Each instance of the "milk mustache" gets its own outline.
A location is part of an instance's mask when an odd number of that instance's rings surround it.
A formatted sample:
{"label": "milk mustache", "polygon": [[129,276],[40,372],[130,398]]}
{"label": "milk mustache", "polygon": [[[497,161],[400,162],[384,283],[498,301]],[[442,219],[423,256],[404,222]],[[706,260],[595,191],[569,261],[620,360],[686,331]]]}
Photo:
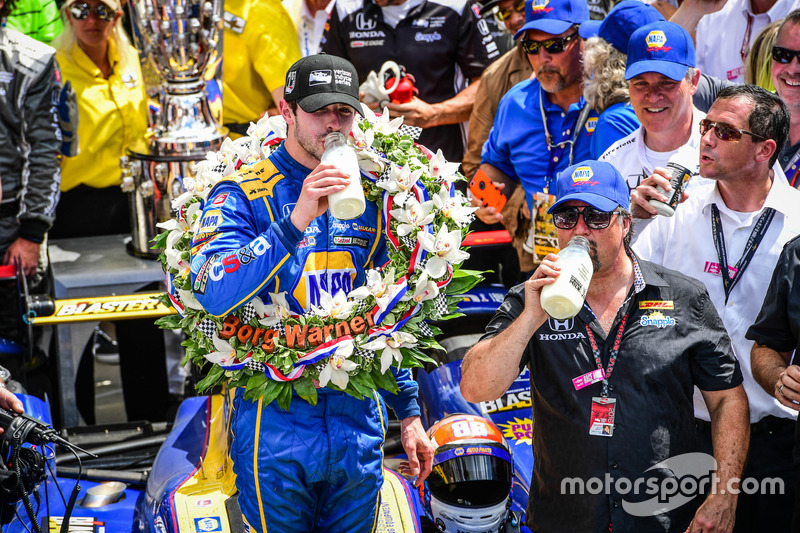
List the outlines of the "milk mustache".
{"label": "milk mustache", "polygon": [[542,287],[540,298],[540,304],[544,311],[551,317],[558,320],[562,320],[576,316],[583,305],[593,272],[593,266],[589,251],[589,240],[582,236],[575,236],[569,242],[567,246],[558,253],[559,258],[556,263],[560,268],[560,274],[554,283]]}
{"label": "milk mustache", "polygon": [[324,146],[325,150],[321,158],[321,163],[332,164],[348,176],[349,182],[345,189],[333,193],[328,196],[329,210],[334,217],[340,220],[348,220],[356,218],[363,214],[366,206],[357,156],[355,152],[347,143],[345,136],[339,132],[332,132],[325,137]]}

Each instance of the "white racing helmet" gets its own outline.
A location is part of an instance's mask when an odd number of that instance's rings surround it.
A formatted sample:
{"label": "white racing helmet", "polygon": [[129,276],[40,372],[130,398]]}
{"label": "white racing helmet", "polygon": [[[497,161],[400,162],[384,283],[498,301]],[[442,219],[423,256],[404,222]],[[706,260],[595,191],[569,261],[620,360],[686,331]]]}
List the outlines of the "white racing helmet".
{"label": "white racing helmet", "polygon": [[498,533],[505,522],[511,502],[510,495],[512,485],[513,463],[508,445],[500,430],[490,421],[482,417],[470,415],[452,415],[433,425],[428,432],[435,448],[432,472],[420,489],[422,502],[428,516],[439,531],[447,533]]}

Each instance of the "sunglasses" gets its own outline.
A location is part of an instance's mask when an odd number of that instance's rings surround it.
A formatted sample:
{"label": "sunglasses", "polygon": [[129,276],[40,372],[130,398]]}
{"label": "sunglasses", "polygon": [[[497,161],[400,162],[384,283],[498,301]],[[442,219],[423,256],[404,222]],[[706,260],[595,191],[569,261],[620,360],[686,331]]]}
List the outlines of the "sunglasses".
{"label": "sunglasses", "polygon": [[728,124],[721,122],[713,122],[707,119],[700,120],[700,131],[701,135],[705,135],[712,127],[718,139],[725,141],[739,141],[742,137],[743,133],[763,141],[767,138],[743,129],[736,128]]}
{"label": "sunglasses", "polygon": [[[69,7],[70,13],[73,18],[77,20],[83,20],[88,18],[92,12],[91,6],[85,2],[74,2]],[[104,3],[99,3],[93,10],[95,16],[100,20],[107,22],[113,21],[117,14],[118,13]]]}
{"label": "sunglasses", "polygon": [[550,39],[539,41],[524,39],[521,42],[522,47],[527,54],[536,55],[541,47],[550,54],[557,54],[563,52],[568,42],[575,38],[578,34],[578,31],[572,34],[561,38]]}
{"label": "sunglasses", "polygon": [[519,13],[523,13],[525,5],[525,0],[521,0],[510,9],[506,9],[498,10],[495,14],[496,19],[501,22],[503,22],[512,16],[513,12]]}
{"label": "sunglasses", "polygon": [[582,208],[574,207],[567,207],[558,210],[552,214],[554,225],[560,229],[572,229],[577,225],[579,217],[582,216],[586,225],[589,229],[596,230],[604,229],[608,227],[611,221],[613,215],[621,213],[618,209],[611,212],[600,211],[592,207],[586,207]]}
{"label": "sunglasses", "polygon": [[777,62],[783,64],[789,64],[793,58],[797,57],[800,63],[800,51],[796,50],[793,50],[777,46],[773,46],[772,51],[772,59]]}

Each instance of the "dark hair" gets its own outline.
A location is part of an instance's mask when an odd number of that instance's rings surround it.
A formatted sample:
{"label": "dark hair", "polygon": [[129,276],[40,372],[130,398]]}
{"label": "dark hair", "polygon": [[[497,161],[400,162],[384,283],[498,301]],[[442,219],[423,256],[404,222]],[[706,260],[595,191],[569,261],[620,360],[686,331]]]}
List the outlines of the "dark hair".
{"label": "dark hair", "polygon": [[769,162],[770,167],[774,164],[789,135],[790,125],[790,114],[785,104],[779,97],[756,85],[743,84],[726,87],[719,92],[717,99],[745,98],[754,104],[748,118],[749,131],[764,138],[775,140],[777,147]]}
{"label": "dark hair", "polygon": [[298,102],[297,100],[290,100],[286,102],[288,103],[293,114],[295,115],[297,114]]}
{"label": "dark hair", "polygon": [[794,24],[800,24],[800,9],[795,9],[788,14],[783,20],[778,30],[778,36],[781,33],[785,25],[790,22]]}
{"label": "dark hair", "polygon": [[2,8],[0,8],[0,18],[4,18],[8,16],[13,10],[16,4],[16,0],[6,0]]}

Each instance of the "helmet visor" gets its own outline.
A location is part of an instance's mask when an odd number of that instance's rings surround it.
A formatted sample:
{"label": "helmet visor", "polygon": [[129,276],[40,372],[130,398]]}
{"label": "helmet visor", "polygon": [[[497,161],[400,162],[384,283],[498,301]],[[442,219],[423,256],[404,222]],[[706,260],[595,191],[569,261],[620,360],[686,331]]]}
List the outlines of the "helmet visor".
{"label": "helmet visor", "polygon": [[494,505],[508,498],[511,487],[512,468],[506,451],[495,447],[492,455],[477,454],[457,456],[449,459],[444,458],[452,454],[446,452],[438,454],[436,459],[445,459],[435,465],[427,480],[430,493],[441,501],[452,505],[465,507]]}

